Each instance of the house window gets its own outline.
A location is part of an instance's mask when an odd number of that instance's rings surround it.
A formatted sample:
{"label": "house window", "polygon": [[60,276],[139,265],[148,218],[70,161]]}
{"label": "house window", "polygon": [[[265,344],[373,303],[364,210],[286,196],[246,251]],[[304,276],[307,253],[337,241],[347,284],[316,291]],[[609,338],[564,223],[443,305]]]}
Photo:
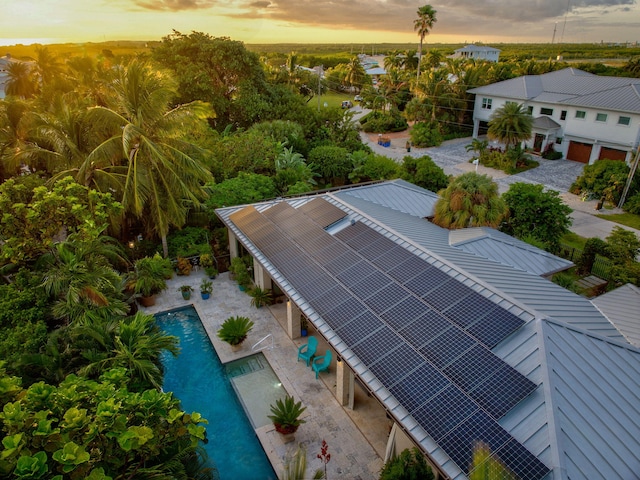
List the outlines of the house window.
{"label": "house window", "polygon": [[596,122],[606,122],[607,120],[607,114],[601,113],[597,113],[596,118]]}
{"label": "house window", "polygon": [[562,120],[566,120],[567,115],[567,111],[566,110],[562,110],[561,113],[560,119]]}
{"label": "house window", "polygon": [[485,109],[491,109],[492,107],[492,99],[490,98],[483,98],[482,101],[482,108]]}
{"label": "house window", "polygon": [[575,118],[578,119],[585,119],[586,117],[586,112],[584,111],[578,111],[580,110],[576,111]]}
{"label": "house window", "polygon": [[555,142],[555,143],[559,145],[562,144],[562,137],[556,137]]}
{"label": "house window", "polygon": [[542,107],[540,110],[540,114],[549,116],[553,115],[553,109],[547,108]]}
{"label": "house window", "polygon": [[533,106],[528,106],[527,109],[527,113],[530,115],[534,114],[533,113]]}
{"label": "house window", "polygon": [[630,117],[624,116],[620,116],[618,120],[618,125],[630,126]]}

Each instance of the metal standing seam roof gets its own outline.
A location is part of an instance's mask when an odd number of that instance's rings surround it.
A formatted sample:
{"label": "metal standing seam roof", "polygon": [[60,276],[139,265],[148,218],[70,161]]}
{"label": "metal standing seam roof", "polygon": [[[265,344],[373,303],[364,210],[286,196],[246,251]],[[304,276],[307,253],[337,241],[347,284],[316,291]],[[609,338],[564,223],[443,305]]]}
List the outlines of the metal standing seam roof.
{"label": "metal standing seam roof", "polygon": [[569,105],[581,107],[600,108],[604,110],[634,113],[640,113],[640,79],[636,78],[603,76],[594,75],[574,68],[573,67],[540,75],[530,75],[515,78],[472,89],[467,92],[484,95],[492,95],[503,98],[510,98],[543,103],[554,103],[560,105]]}
{"label": "metal standing seam roof", "polygon": [[591,301],[616,327],[624,336],[629,342],[640,348],[640,289],[632,284],[626,284],[616,289],[594,298]]}
{"label": "metal standing seam roof", "polygon": [[494,229],[483,227],[454,230],[450,232],[450,244],[467,252],[492,260],[496,262],[538,275],[547,276],[557,272],[571,268],[574,263],[546,252]]}

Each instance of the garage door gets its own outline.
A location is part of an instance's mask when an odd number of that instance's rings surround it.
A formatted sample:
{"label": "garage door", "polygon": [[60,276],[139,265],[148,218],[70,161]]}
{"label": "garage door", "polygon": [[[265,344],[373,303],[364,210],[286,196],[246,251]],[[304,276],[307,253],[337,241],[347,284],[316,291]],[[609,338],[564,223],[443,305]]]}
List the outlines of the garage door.
{"label": "garage door", "polygon": [[627,153],[628,152],[611,148],[603,147],[602,146],[598,160],[604,159],[615,160],[625,161]]}
{"label": "garage door", "polygon": [[574,141],[570,141],[567,155],[567,159],[584,163],[588,163],[589,161],[592,149],[592,144],[578,142]]}

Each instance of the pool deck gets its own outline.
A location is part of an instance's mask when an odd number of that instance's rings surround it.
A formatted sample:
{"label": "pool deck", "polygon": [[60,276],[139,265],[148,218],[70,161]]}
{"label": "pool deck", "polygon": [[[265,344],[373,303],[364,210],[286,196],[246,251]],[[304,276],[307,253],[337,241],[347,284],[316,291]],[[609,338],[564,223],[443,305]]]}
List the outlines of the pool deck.
{"label": "pool deck", "polygon": [[[286,303],[258,309],[250,305],[251,297],[238,289],[237,284],[229,279],[227,272],[220,275],[213,281],[214,291],[209,300],[202,300],[199,293],[199,285],[205,274],[201,270],[185,277],[174,276],[168,283],[168,289],[158,296],[155,306],[140,309],[152,314],[189,305],[195,307],[218,354],[223,363],[255,353],[251,347],[269,335],[258,347],[266,357],[288,393],[301,401],[306,408],[303,417],[306,421],[295,434],[295,441],[285,445],[272,425],[261,427],[255,431],[277,474],[281,477],[284,469],[284,459],[293,454],[299,444],[307,450],[307,474],[310,478],[315,471],[324,467],[317,455],[320,451],[322,440],[327,442],[331,460],[326,466],[328,478],[344,478],[365,480],[378,477],[383,464],[382,458],[392,423],[387,418],[383,409],[374,398],[368,396],[356,385],[354,410],[341,406],[334,396],[335,386],[335,369],[331,368],[329,373],[322,373],[317,381],[314,372],[301,361],[297,361],[297,346],[305,343],[305,339],[290,340],[283,327],[286,317]],[[230,346],[218,339],[216,333],[223,320],[236,315],[249,317],[256,324],[238,352],[233,352]],[[177,286],[190,284],[195,289],[189,301],[183,300]],[[320,340],[317,352],[323,352],[328,346]],[[208,419],[211,425],[215,426],[215,419]]]}

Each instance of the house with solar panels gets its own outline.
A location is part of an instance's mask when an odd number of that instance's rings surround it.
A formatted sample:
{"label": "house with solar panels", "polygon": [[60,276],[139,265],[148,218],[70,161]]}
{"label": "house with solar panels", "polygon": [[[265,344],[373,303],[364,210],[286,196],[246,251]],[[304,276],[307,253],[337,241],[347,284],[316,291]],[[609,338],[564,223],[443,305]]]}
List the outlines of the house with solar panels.
{"label": "house with solar panels", "polygon": [[507,103],[512,102],[523,104],[534,118],[532,137],[524,144],[538,153],[543,151],[550,145],[566,159],[591,164],[599,159],[621,160],[630,163],[640,142],[640,78],[598,76],[572,67],[540,75],[527,75],[468,90],[475,95],[473,119],[474,123],[473,138],[477,138],[481,130],[485,131],[493,113]]}
{"label": "house with solar panels", "polygon": [[390,435],[401,435],[420,449],[441,478],[463,480],[483,466],[472,465],[473,452],[480,444],[490,449],[491,455],[522,480],[638,479],[640,459],[640,352],[591,301],[562,288],[545,278],[547,272],[562,268],[562,261],[531,248],[518,251],[521,245],[499,234],[494,238],[505,251],[504,259],[495,254],[490,231],[451,232],[426,221],[433,209],[433,194],[404,181],[395,180],[294,198],[219,209],[215,212],[228,228],[232,257],[246,250],[254,259],[255,283],[264,288],[278,287],[288,298],[287,331],[294,338],[299,335],[300,318],[303,314],[334,351],[337,384],[333,393],[343,406],[353,405],[352,387],[355,380],[381,403],[394,424]]}

